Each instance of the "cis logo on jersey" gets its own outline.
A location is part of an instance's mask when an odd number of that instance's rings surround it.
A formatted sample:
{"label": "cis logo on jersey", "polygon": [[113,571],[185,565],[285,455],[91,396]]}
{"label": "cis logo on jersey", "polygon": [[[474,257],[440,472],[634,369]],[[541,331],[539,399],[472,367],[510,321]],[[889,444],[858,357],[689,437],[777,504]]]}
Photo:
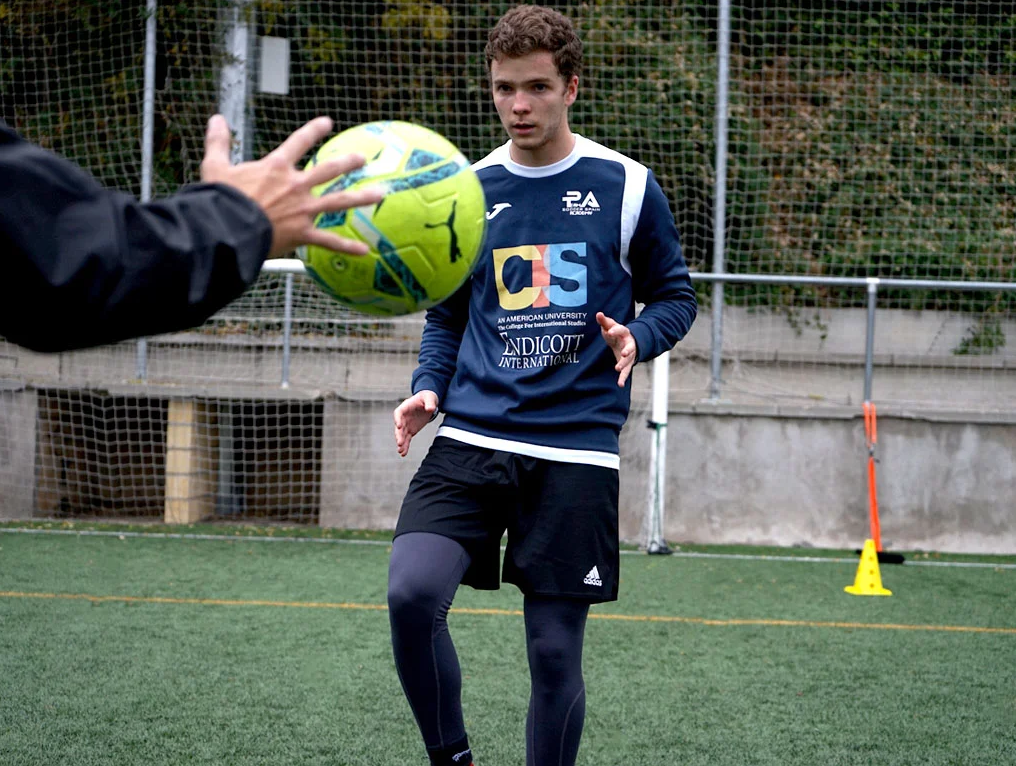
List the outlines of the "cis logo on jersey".
{"label": "cis logo on jersey", "polygon": [[499,302],[502,309],[511,311],[550,306],[571,307],[584,306],[587,301],[587,269],[584,261],[586,257],[586,242],[537,245],[523,245],[493,249],[494,272],[498,291]]}
{"label": "cis logo on jersey", "polygon": [[590,191],[584,195],[579,191],[567,191],[561,199],[564,204],[562,211],[572,215],[591,215],[596,212],[600,212],[600,206],[594,194]]}

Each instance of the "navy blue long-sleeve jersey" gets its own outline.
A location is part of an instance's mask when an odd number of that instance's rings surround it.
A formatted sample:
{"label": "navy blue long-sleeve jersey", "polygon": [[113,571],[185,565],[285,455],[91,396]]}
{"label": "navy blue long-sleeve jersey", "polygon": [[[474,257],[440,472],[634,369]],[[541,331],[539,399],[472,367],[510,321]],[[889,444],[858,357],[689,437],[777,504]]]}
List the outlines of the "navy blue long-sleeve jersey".
{"label": "navy blue long-sleeve jersey", "polygon": [[[570,156],[550,166],[530,167],[512,162],[507,143],[473,166],[484,187],[488,208],[487,235],[474,275],[454,296],[428,311],[411,391],[431,390],[437,393],[445,417],[437,433],[480,446],[553,460],[618,468],[618,437],[630,408],[630,384],[619,387],[613,352],[605,342],[595,318],[598,311],[629,327],[638,346],[638,362],[649,360],[672,348],[690,329],[698,308],[669,204],[653,174],[644,165],[578,135]],[[636,301],[645,307],[636,318]]]}
{"label": "navy blue long-sleeve jersey", "polygon": [[26,141],[0,121],[0,259],[6,272],[7,294],[0,302],[0,335],[13,342],[39,351],[60,351],[194,327],[242,293],[257,278],[272,241],[272,224],[256,203],[237,190],[221,184],[195,184],[168,198],[143,204],[128,194],[105,188],[79,166]]}

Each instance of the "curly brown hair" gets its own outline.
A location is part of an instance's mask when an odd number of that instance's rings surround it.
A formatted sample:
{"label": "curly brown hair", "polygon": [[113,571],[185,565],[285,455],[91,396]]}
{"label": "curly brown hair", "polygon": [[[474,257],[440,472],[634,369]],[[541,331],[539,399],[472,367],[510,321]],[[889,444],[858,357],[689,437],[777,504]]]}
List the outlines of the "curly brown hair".
{"label": "curly brown hair", "polygon": [[570,19],[558,11],[540,5],[520,5],[506,12],[490,31],[484,53],[489,73],[492,61],[504,58],[517,58],[536,51],[552,52],[558,72],[566,82],[574,75],[579,75],[582,67],[582,44]]}

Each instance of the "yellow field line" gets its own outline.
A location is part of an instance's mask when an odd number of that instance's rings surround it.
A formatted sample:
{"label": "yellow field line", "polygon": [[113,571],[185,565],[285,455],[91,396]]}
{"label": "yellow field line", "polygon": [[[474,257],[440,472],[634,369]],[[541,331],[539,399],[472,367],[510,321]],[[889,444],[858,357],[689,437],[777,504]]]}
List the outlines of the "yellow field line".
{"label": "yellow field line", "polygon": [[97,603],[108,602],[142,603],[221,606],[258,606],[281,607],[316,608],[387,611],[387,607],[383,605],[347,603],[311,602],[294,602],[267,600],[253,600],[163,597],[110,596],[99,596],[88,594],[69,594],[28,592],[0,591],[0,598],[18,598],[84,600]]}
{"label": "yellow field line", "polygon": [[[949,632],[1016,635],[1016,627],[995,627],[848,622],[765,619],[715,619],[677,616],[604,614],[592,612],[588,619],[613,621],[692,624],[710,626],[731,626],[798,627]],[[88,594],[0,591],[0,598],[83,600],[96,603],[110,602],[221,606],[257,606],[320,609],[337,609],[371,611],[387,611],[386,605],[342,602],[308,602],[199,598],[117,596],[99,596]],[[450,612],[460,614],[504,616],[523,616],[522,610],[467,608],[453,608]]]}

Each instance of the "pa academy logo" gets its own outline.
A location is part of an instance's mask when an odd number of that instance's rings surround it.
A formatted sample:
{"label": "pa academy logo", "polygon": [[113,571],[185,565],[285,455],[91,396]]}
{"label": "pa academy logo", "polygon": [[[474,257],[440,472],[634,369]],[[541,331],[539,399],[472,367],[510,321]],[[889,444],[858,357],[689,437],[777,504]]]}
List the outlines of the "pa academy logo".
{"label": "pa academy logo", "polygon": [[561,199],[565,204],[561,211],[572,215],[590,215],[600,211],[600,206],[594,194],[590,191],[584,195],[579,191],[567,191]]}

